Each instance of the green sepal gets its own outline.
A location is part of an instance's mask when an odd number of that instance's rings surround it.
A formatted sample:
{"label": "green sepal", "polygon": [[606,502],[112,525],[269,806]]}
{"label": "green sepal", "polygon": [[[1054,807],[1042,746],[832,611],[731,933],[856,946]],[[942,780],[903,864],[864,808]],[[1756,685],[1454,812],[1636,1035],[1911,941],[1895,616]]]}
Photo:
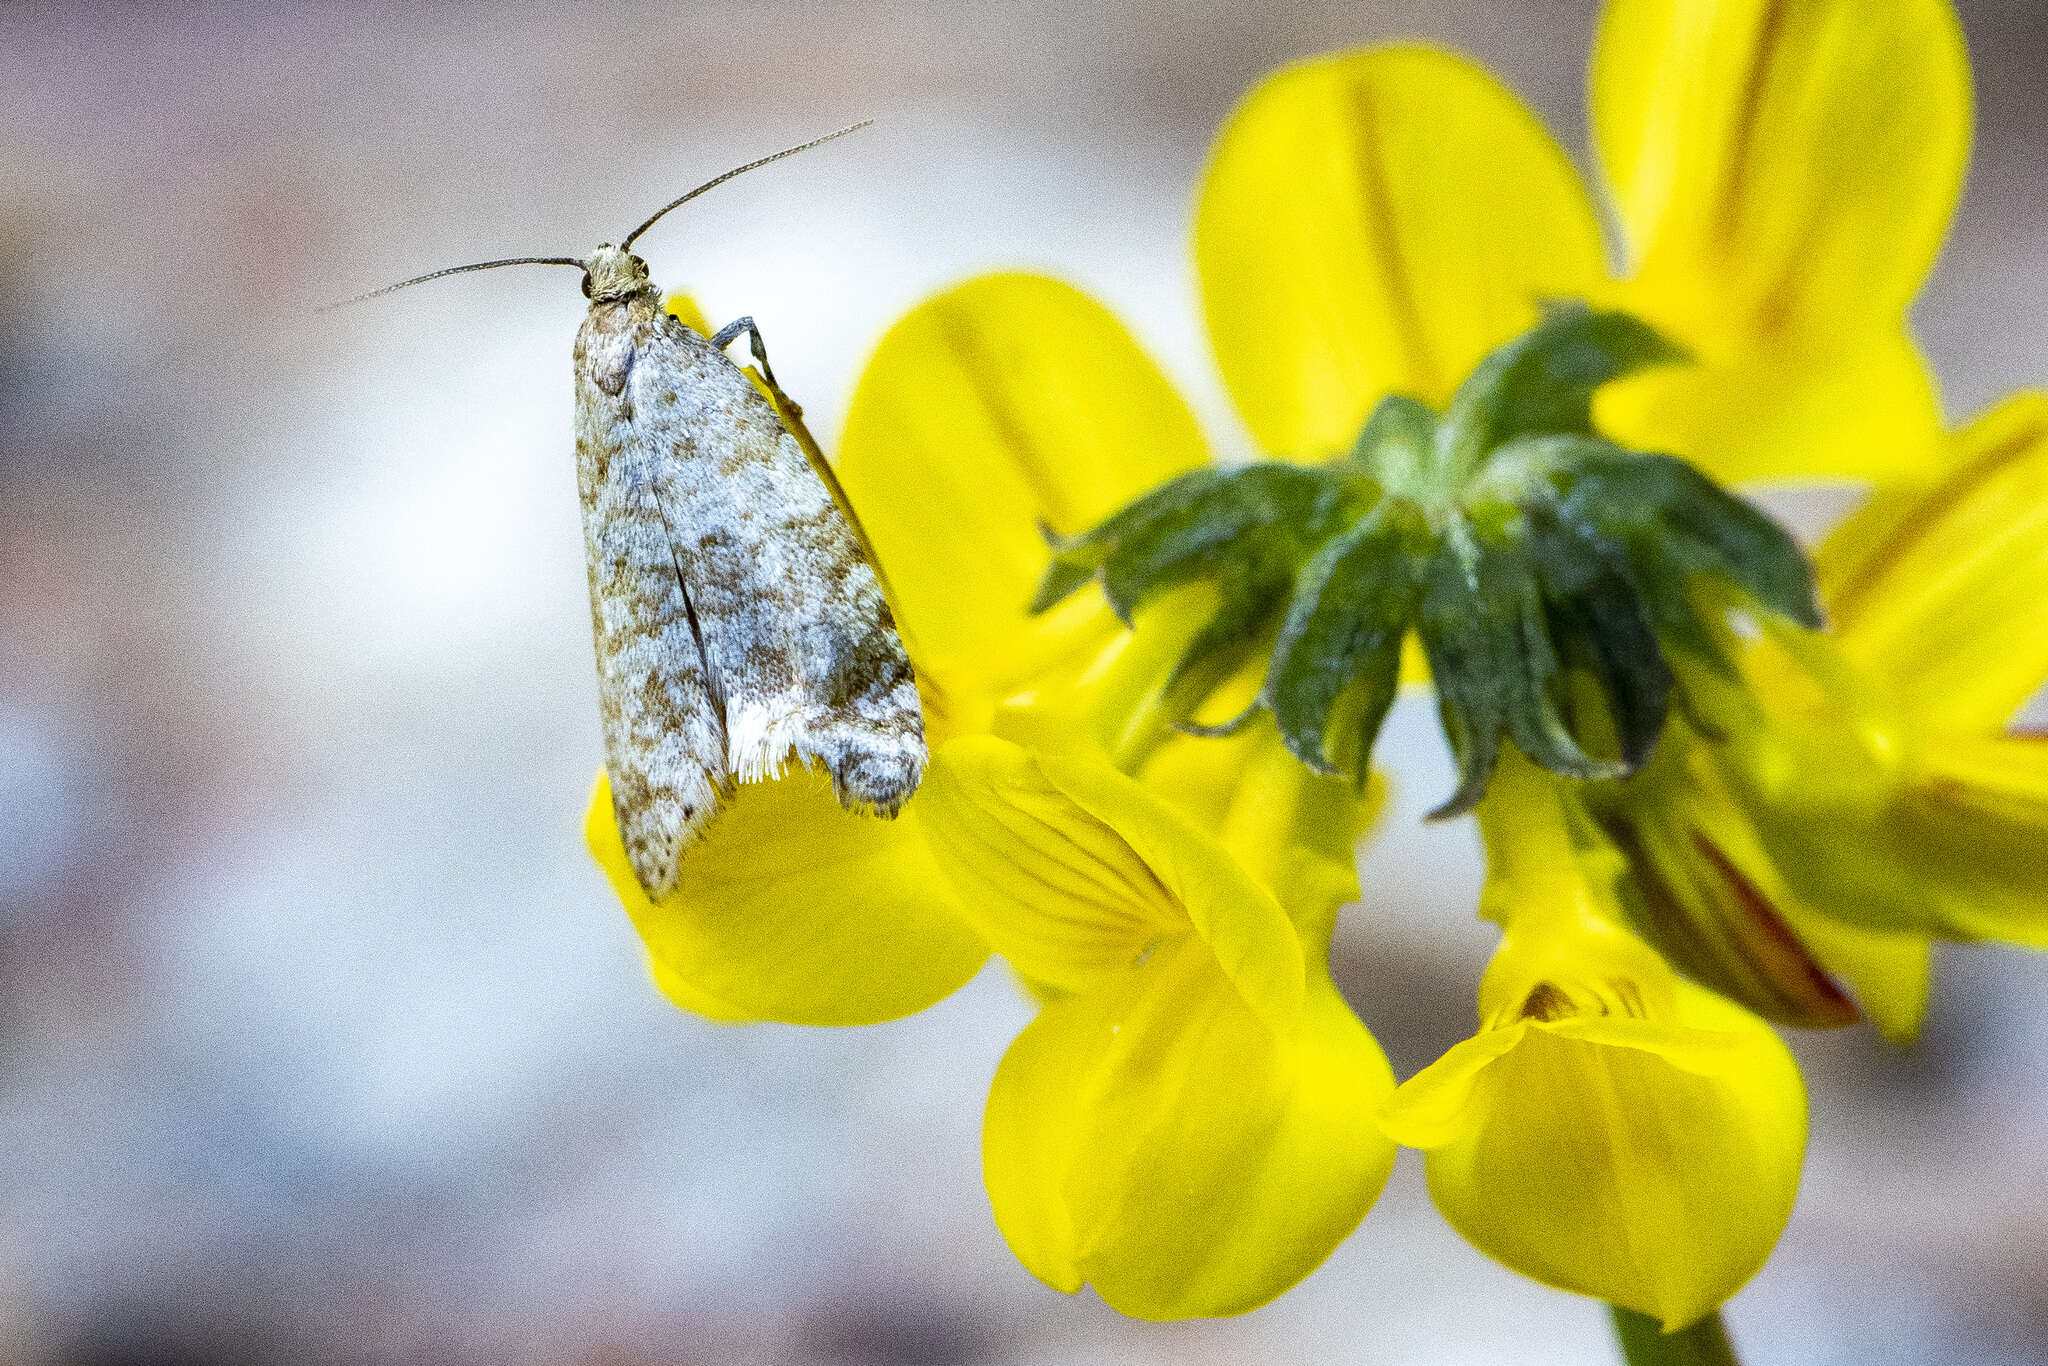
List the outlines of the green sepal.
{"label": "green sepal", "polygon": [[1592,435],[1592,396],[1600,386],[1643,369],[1686,361],[1688,354],[1646,324],[1626,313],[1594,311],[1576,302],[1548,304],[1538,326],[1488,355],[1453,395],[1443,423],[1444,463],[1453,480],[1474,472],[1492,451],[1519,437],[1542,434]]}
{"label": "green sepal", "polygon": [[1697,573],[1724,579],[1768,610],[1811,630],[1824,625],[1812,567],[1797,545],[1773,520],[1749,503],[1725,491],[1684,461],[1666,455],[1638,454],[1598,441],[1582,441],[1563,479],[1562,513],[1600,527],[1625,544],[1640,573],[1662,572],[1670,580]]}
{"label": "green sepal", "polygon": [[1100,573],[1106,560],[1126,536],[1151,522],[1179,514],[1232,472],[1221,468],[1203,468],[1183,474],[1140,497],[1095,527],[1075,536],[1062,536],[1042,522],[1040,528],[1054,554],[1028,608],[1032,614],[1044,613],[1067,598]]}
{"label": "green sepal", "polygon": [[1418,489],[1426,484],[1438,438],[1439,418],[1427,405],[1407,395],[1391,395],[1381,401],[1369,416],[1349,457],[1354,465],[1371,473],[1384,487],[1403,490]]}
{"label": "green sepal", "polygon": [[1080,536],[1053,541],[1054,557],[1031,604],[1032,612],[1044,612],[1099,575],[1109,604],[1128,625],[1138,608],[1164,590],[1197,579],[1217,579],[1233,602],[1283,594],[1301,564],[1338,524],[1356,517],[1377,498],[1377,489],[1353,473],[1267,461],[1242,467],[1195,470],[1163,485]]}
{"label": "green sepal", "polygon": [[[1380,401],[1348,454],[1321,467],[1276,463],[1195,471],[1168,483],[1077,538],[1061,539],[1032,606],[1041,611],[1098,577],[1110,606],[1127,622],[1154,595],[1194,580],[1214,584],[1219,603],[1170,674],[1164,716],[1196,734],[1228,734],[1268,709],[1290,751],[1319,772],[1347,772],[1362,781],[1398,680],[1403,641],[1415,629],[1429,658],[1444,731],[1458,762],[1458,787],[1434,816],[1465,812],[1484,794],[1504,735],[1542,768],[1583,781],[1627,776],[1647,761],[1673,707],[1687,708],[1668,657],[1682,654],[1734,677],[1732,608],[1743,601],[1809,627],[1820,623],[1812,572],[1795,543],[1767,517],[1673,457],[1628,452],[1593,433],[1592,398],[1602,384],[1685,355],[1639,320],[1574,304],[1549,307],[1540,326],[1490,355],[1465,381],[1442,416],[1405,395]],[[1265,649],[1272,653],[1258,697],[1242,716],[1220,727],[1187,724],[1202,701]]]}
{"label": "green sepal", "polygon": [[[1540,583],[1550,630],[1567,669],[1589,679],[1597,690],[1613,752],[1624,772],[1632,772],[1646,762],[1665,721],[1674,684],[1672,674],[1630,576],[1623,548],[1591,527],[1563,519],[1547,504],[1530,510],[1530,555]],[[1576,728],[1582,739],[1589,727],[1583,721]]]}
{"label": "green sepal", "polygon": [[1227,598],[1259,597],[1263,585],[1276,585],[1281,596],[1307,553],[1328,534],[1348,490],[1342,481],[1326,471],[1275,462],[1234,468],[1185,500],[1123,530],[1100,570],[1108,603],[1127,623],[1140,605],[1165,589],[1203,577],[1224,583]]}
{"label": "green sepal", "polygon": [[1218,582],[1221,598],[1214,615],[1193,638],[1168,677],[1161,702],[1177,724],[1186,721],[1212,693],[1252,659],[1261,646],[1269,643],[1272,627],[1286,603],[1292,577],[1285,573],[1262,579],[1227,579]]}
{"label": "green sepal", "polygon": [[1099,564],[1088,563],[1085,556],[1071,553],[1048,532],[1047,539],[1055,552],[1055,557],[1042,577],[1027,610],[1034,614],[1045,612],[1071,596],[1093,578],[1099,569]]}
{"label": "green sepal", "polygon": [[1498,753],[1498,736],[1504,729],[1529,758],[1551,771],[1581,779],[1621,776],[1625,766],[1587,756],[1558,707],[1563,675],[1522,518],[1496,516],[1488,526],[1460,513],[1445,528],[1441,546],[1429,567],[1421,611],[1420,634],[1436,683],[1443,726],[1459,767],[1458,789],[1429,818],[1440,819],[1466,812],[1482,797]]}
{"label": "green sepal", "polygon": [[1402,647],[1418,606],[1433,537],[1419,509],[1405,500],[1386,500],[1349,529],[1332,538],[1301,572],[1259,701],[1272,711],[1285,744],[1303,763],[1324,774],[1348,772],[1362,785],[1377,734],[1398,689]]}

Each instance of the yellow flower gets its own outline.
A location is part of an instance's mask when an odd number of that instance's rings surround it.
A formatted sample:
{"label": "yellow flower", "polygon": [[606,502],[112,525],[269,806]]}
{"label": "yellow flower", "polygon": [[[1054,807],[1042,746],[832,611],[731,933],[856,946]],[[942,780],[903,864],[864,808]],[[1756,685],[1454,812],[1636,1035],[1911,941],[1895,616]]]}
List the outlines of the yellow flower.
{"label": "yellow flower", "polygon": [[1658,946],[1699,979],[1788,1024],[1843,1024],[1862,1011],[1889,1035],[1910,1037],[1928,996],[1929,938],[1990,939],[2048,948],[2048,747],[2039,736],[2007,733],[2012,717],[2048,678],[2048,397],[2027,394],[2008,402],[1953,439],[1953,474],[1931,490],[1881,495],[1837,530],[1816,557],[1832,635],[1770,630],[1747,649],[1739,682],[1702,671],[1688,684],[1694,710],[1711,737],[1675,720],[1647,769],[1628,782],[1588,788],[1587,806],[1630,854],[1637,920]]}
{"label": "yellow flower", "polygon": [[[1331,985],[1324,957],[1339,898],[1296,898],[1287,910],[1226,846],[1141,785],[1092,755],[1035,755],[1005,740],[957,739],[942,750],[922,794],[935,851],[996,948],[1049,999],[1005,1055],[988,1097],[983,1146],[986,1179],[998,1224],[1021,1262],[1049,1285],[1071,1293],[1087,1282],[1115,1309],[1147,1320],[1234,1314],[1267,1302],[1314,1269],[1366,1214],[1390,1172],[1394,1148],[1376,1128],[1375,1112],[1394,1084],[1383,1054]],[[1257,829],[1244,851],[1257,858],[1283,845]],[[1279,793],[1253,789],[1247,807],[1270,806]]]}
{"label": "yellow flower", "polygon": [[[857,387],[835,471],[882,568],[925,694],[933,759],[923,790],[893,824],[844,815],[823,779],[806,772],[741,788],[685,860],[677,891],[651,906],[628,869],[601,781],[589,816],[589,838],[647,943],[658,983],[681,1006],[720,1018],[850,1024],[914,1010],[952,989],[995,945],[1045,1005],[1007,1054],[990,1093],[985,1146],[987,1178],[998,1222],[1027,1268],[1066,1291],[1090,1282],[1117,1309],[1150,1319],[1239,1312],[1274,1297],[1318,1265],[1362,1217],[1385,1181],[1394,1151],[1374,1119],[1393,1082],[1382,1052],[1336,994],[1325,964],[1337,906],[1358,894],[1352,847],[1379,799],[1302,769],[1269,730],[1213,741],[1175,735],[1160,701],[1175,662],[1208,617],[1201,587],[1156,604],[1128,631],[1093,590],[1044,617],[1028,610],[1049,555],[1039,527],[1081,528],[1152,485],[1208,460],[1192,415],[1120,326],[1085,295],[1045,279],[1014,275],[981,278],[925,302],[888,333]],[[1256,673],[1224,687],[1216,705],[1239,704]]]}
{"label": "yellow flower", "polygon": [[1958,25],[1944,0],[1612,0],[1593,49],[1591,128],[1624,242],[1628,278],[1609,279],[1596,210],[1566,155],[1515,97],[1479,67],[1443,51],[1406,46],[1336,54],[1284,69],[1246,96],[1216,143],[1197,203],[1196,253],[1211,337],[1230,393],[1260,444],[1279,454],[1316,459],[1346,450],[1381,397],[1402,392],[1439,407],[1484,354],[1533,325],[1543,299],[1586,298],[1642,315],[1701,363],[1643,374],[1601,397],[1601,431],[1633,449],[1674,451],[1723,480],[1820,474],[1892,481],[1927,478],[1938,464],[1939,415],[1931,381],[1905,333],[1905,310],[1932,263],[1961,185],[1970,125],[1968,71]]}
{"label": "yellow flower", "polygon": [[1622,861],[1574,809],[1563,785],[1516,757],[1504,765],[1479,810],[1490,865],[1483,907],[1506,931],[1480,990],[1481,1032],[1402,1085],[1386,1108],[1382,1124],[1397,1142],[1426,1150],[1429,1189],[1444,1217],[1479,1249],[1534,1279],[1651,1315],[1673,1331],[1712,1312],[1760,1268],[1787,1222],[1796,1194],[1807,1126],[1803,1085],[1784,1044],[1756,1017],[1674,975],[1658,956],[1618,925],[1613,883]]}
{"label": "yellow flower", "polygon": [[[1377,799],[1303,770],[1268,729],[1220,741],[1173,735],[1159,701],[1172,668],[1208,616],[1201,587],[1158,603],[1128,631],[1093,588],[1044,617],[1028,611],[1049,556],[1039,526],[1078,531],[1150,486],[1208,460],[1189,410],[1117,323],[1085,295],[1040,277],[981,277],[924,303],[890,330],[864,374],[850,410],[837,468],[896,591],[919,670],[941,701],[944,739],[914,809],[968,916],[1045,1004],[1006,1055],[991,1091],[983,1149],[998,1224],[1027,1268],[1063,1291],[1089,1283],[1115,1308],[1147,1319],[1235,1313],[1271,1299],[1319,1264],[1364,1214],[1385,1180],[1393,1151],[1372,1120],[1392,1081],[1381,1051],[1333,991],[1325,960],[1337,906],[1358,894],[1352,848]],[[1258,683],[1255,672],[1218,696],[1226,708]]]}

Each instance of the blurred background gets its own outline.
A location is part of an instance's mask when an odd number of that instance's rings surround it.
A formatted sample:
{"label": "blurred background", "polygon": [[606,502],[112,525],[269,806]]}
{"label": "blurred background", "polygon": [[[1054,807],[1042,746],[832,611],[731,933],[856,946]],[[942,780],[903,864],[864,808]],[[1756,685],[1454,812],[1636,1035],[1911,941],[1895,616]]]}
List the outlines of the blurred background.
{"label": "blurred background", "polygon": [[[1599,1307],[1519,1280],[1466,1247],[1433,1214],[1411,1154],[1360,1231],[1301,1289],[1245,1319],[1153,1328],[1041,1288],[1005,1252],[978,1182],[978,1118],[989,1075],[1027,1010],[995,972],[922,1017],[859,1032],[713,1027],[665,1006],[577,833],[599,746],[572,459],[569,345],[584,306],[569,271],[498,271],[315,317],[312,305],[430,268],[505,254],[581,252],[714,171],[866,115],[880,122],[858,138],[732,185],[647,239],[658,280],[694,290],[715,319],[752,312],[821,433],[833,432],[866,350],[922,294],[985,267],[1049,267],[1109,300],[1182,384],[1226,452],[1246,449],[1203,352],[1185,247],[1190,190],[1210,135],[1240,92],[1282,60],[1387,37],[1430,37],[1484,57],[1582,148],[1582,71],[1593,0],[1347,0],[913,3],[0,5],[0,1362],[897,1364],[1610,1362]],[[1905,1052],[1852,1033],[1798,1039],[1814,1095],[1814,1139],[1801,1203],[1774,1261],[1729,1311],[1753,1363],[2048,1363],[2048,958],[1948,951],[1925,1041]],[[1979,150],[1955,235],[1918,318],[1957,418],[2048,374],[2048,11],[2036,0],[1961,0],[1978,72]],[[1386,745],[1403,793],[1338,938],[1339,979],[1405,1076],[1472,1029],[1472,988],[1494,936],[1472,916],[1479,870],[1471,831],[1417,819],[1448,782],[1431,718],[1405,705]]]}

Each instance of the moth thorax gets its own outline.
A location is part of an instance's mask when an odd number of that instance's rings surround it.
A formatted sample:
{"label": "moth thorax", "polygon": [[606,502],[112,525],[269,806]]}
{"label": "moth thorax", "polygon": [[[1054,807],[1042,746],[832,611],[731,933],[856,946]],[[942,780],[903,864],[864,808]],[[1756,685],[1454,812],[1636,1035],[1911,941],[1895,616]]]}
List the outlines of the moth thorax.
{"label": "moth thorax", "polygon": [[644,261],[622,248],[608,244],[597,246],[588,259],[583,287],[585,295],[595,302],[620,302],[638,295],[654,296],[657,292]]}

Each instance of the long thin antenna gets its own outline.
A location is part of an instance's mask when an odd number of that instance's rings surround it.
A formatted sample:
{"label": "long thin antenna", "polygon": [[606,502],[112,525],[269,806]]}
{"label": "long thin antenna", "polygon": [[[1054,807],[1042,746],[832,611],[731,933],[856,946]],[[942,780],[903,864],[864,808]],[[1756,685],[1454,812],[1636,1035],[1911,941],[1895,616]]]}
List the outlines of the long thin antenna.
{"label": "long thin antenna", "polygon": [[319,308],[317,312],[324,312],[365,301],[408,287],[451,275],[506,266],[525,264],[563,265],[586,269],[586,261],[569,257],[525,257],[503,259],[442,269],[395,283]]}
{"label": "long thin antenna", "polygon": [[619,245],[622,250],[630,248],[631,244],[670,211],[719,185],[736,177],[779,160],[816,147],[871,125],[875,120],[867,119],[795,146],[790,147],[728,171],[694,188],[663,207],[625,237]]}

